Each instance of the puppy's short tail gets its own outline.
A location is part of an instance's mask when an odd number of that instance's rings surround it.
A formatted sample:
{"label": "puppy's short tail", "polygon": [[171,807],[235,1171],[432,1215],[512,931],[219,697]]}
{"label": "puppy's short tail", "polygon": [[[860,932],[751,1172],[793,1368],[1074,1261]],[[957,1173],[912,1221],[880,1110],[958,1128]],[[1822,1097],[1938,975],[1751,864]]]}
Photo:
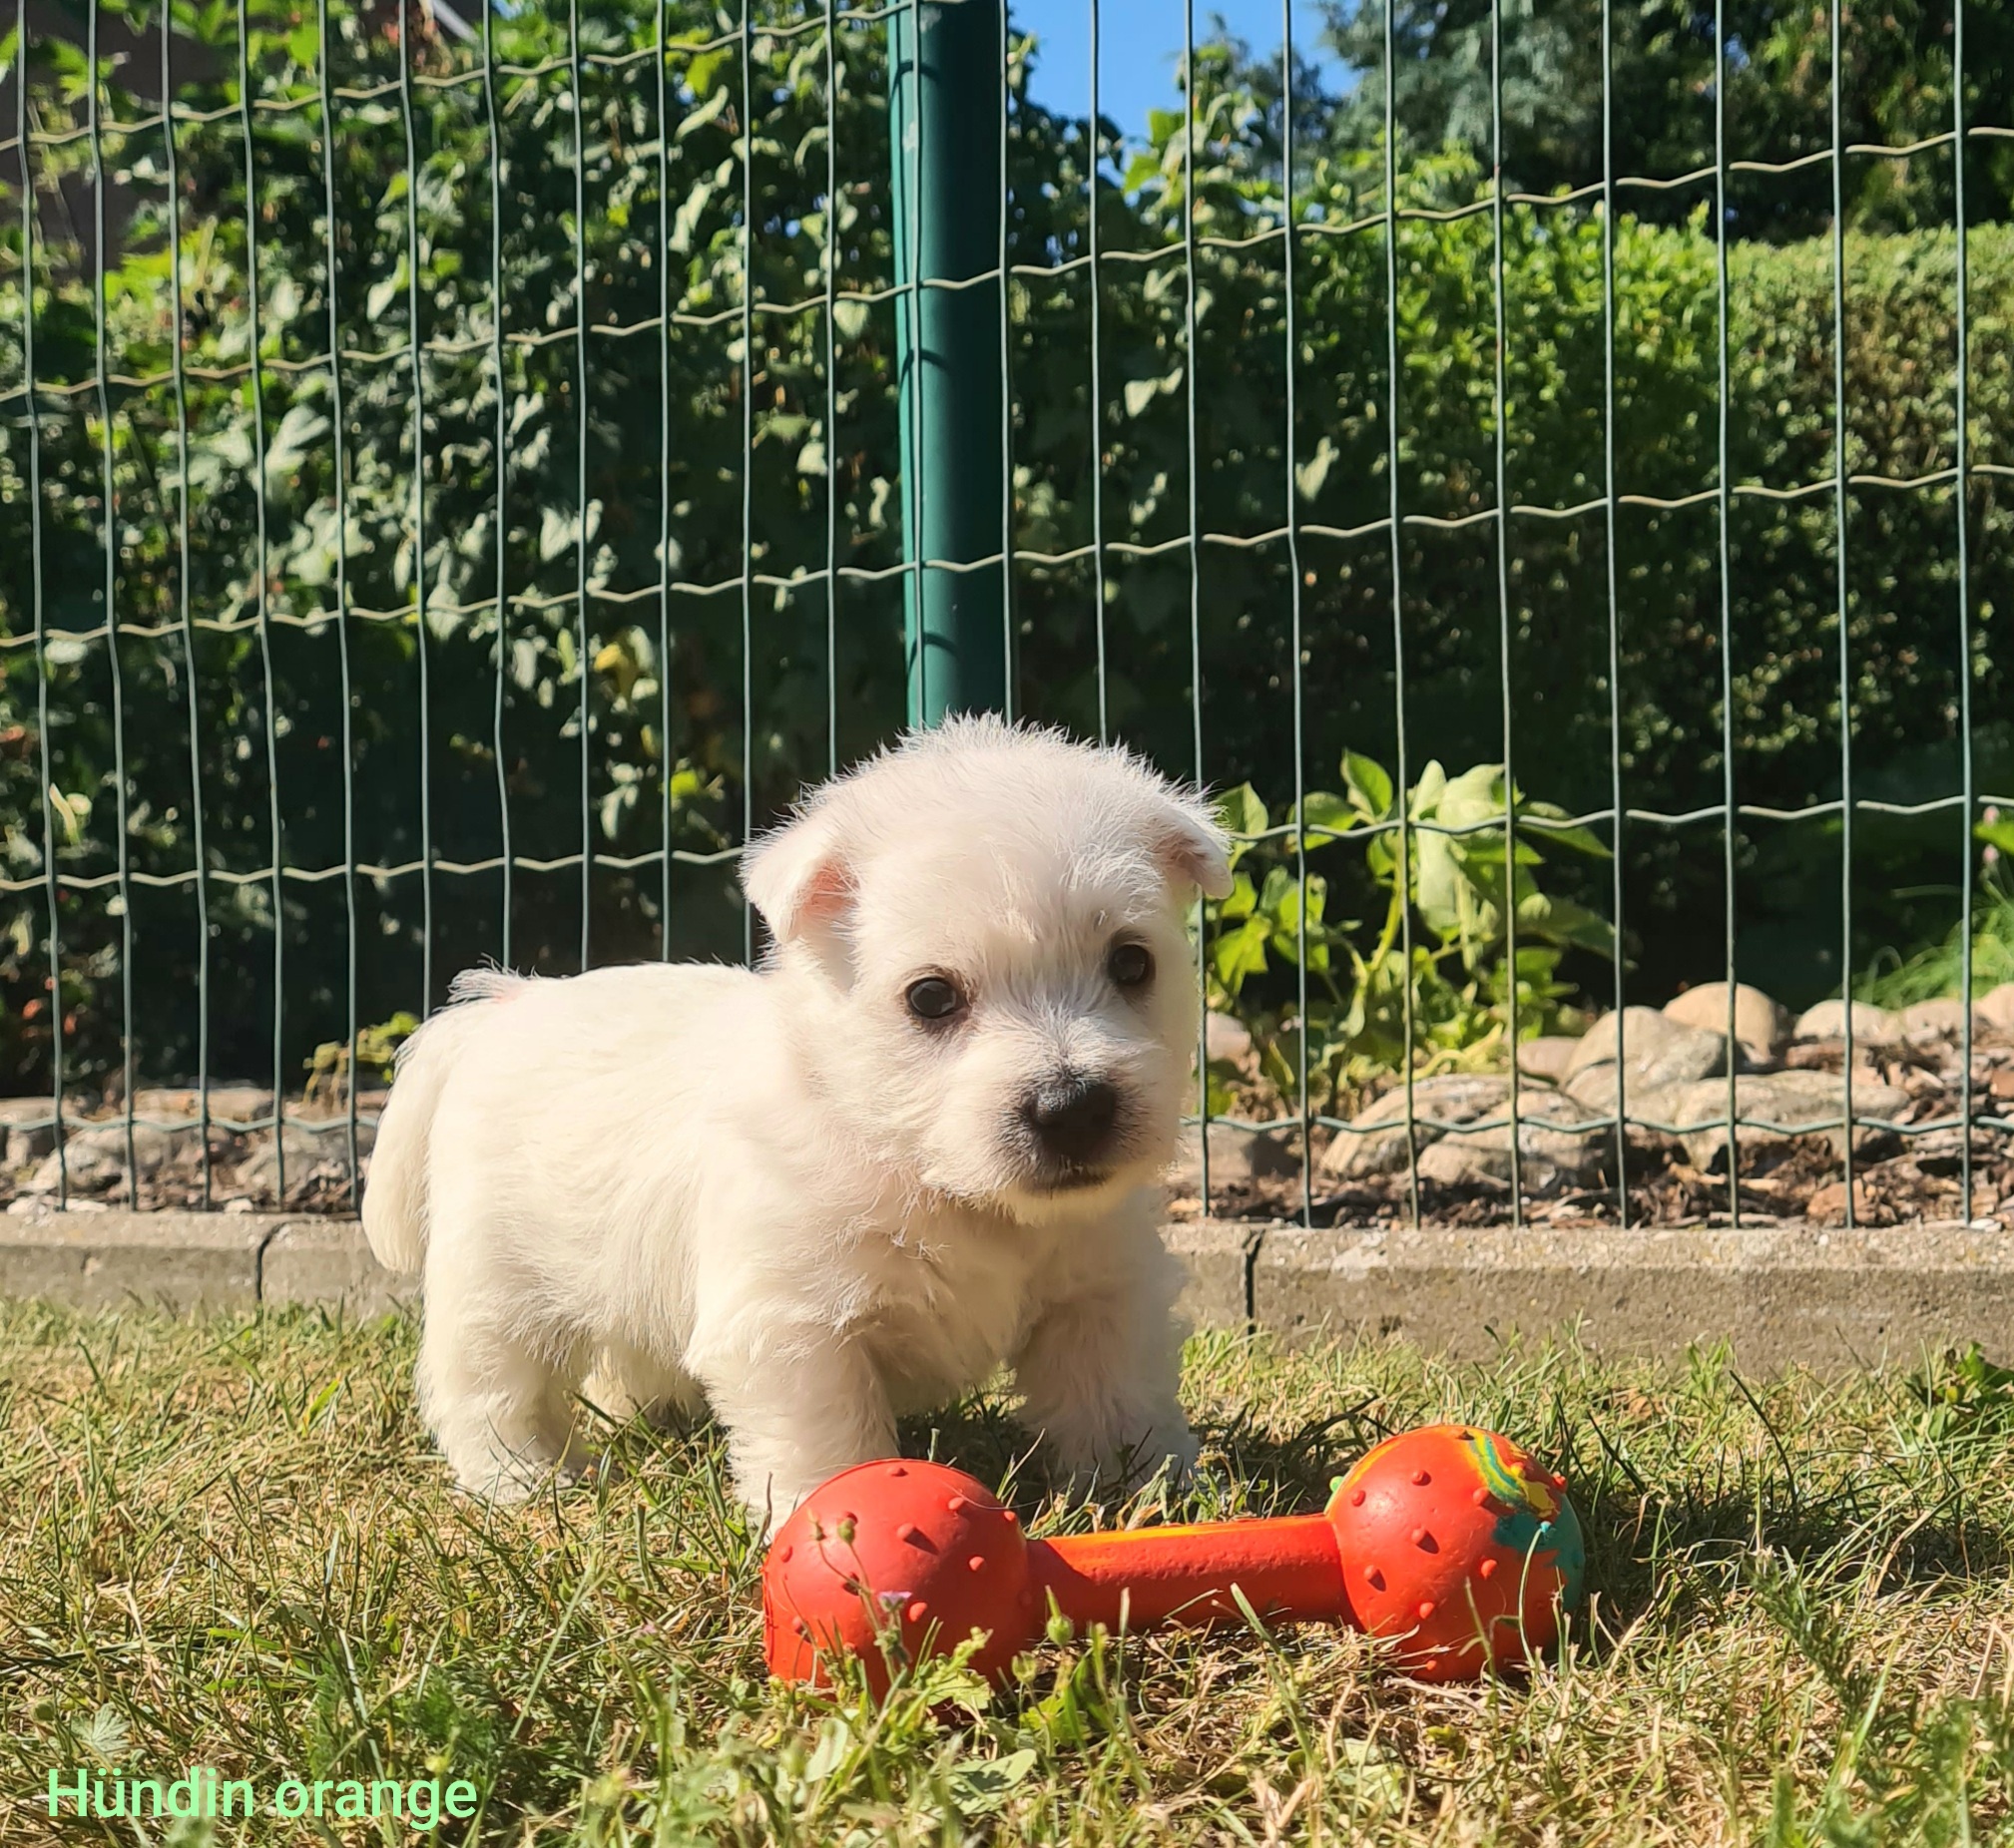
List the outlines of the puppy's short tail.
{"label": "puppy's short tail", "polygon": [[394,1084],[374,1142],[361,1211],[364,1233],[378,1261],[394,1273],[414,1273],[423,1265],[427,1236],[427,1178],[431,1130],[441,1093],[474,1023],[478,1004],[504,999],[529,981],[497,969],[478,969],[456,977],[450,989],[450,1005],[402,1044],[396,1058]]}

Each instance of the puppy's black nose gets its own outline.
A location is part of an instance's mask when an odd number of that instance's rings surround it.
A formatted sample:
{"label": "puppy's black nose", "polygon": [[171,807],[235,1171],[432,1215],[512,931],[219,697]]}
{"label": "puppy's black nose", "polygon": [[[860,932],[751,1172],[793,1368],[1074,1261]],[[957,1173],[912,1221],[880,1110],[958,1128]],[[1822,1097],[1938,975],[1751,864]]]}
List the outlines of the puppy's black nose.
{"label": "puppy's black nose", "polygon": [[1045,1154],[1063,1161],[1089,1164],[1106,1149],[1118,1116],[1119,1090],[1108,1082],[1071,1077],[1051,1083],[1029,1097],[1023,1105],[1022,1116]]}

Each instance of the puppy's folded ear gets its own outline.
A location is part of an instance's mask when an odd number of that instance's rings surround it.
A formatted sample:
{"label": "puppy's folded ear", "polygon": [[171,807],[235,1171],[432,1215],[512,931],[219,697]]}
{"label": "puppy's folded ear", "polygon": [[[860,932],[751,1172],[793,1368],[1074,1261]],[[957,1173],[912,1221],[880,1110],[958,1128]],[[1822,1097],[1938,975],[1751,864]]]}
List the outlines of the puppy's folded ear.
{"label": "puppy's folded ear", "polygon": [[1227,839],[1200,798],[1184,799],[1177,797],[1168,804],[1167,824],[1159,844],[1159,857],[1173,886],[1195,885],[1207,898],[1221,899],[1232,891],[1233,877],[1229,864]]}
{"label": "puppy's folded ear", "polygon": [[836,923],[851,902],[855,883],[840,851],[830,817],[814,809],[756,841],[742,862],[742,878],[745,891],[780,945]]}

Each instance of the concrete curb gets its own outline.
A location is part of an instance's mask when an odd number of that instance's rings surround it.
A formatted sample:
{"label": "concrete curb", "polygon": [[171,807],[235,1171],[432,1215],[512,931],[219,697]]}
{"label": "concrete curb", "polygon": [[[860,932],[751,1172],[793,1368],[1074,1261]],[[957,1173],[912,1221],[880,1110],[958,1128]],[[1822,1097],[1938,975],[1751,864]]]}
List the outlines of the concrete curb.
{"label": "concrete curb", "polygon": [[260,1300],[260,1264],[265,1245],[285,1220],[256,1214],[52,1210],[28,1216],[0,1219],[0,1296],[49,1299],[84,1308],[112,1307],[139,1297],[183,1307],[251,1307]]}
{"label": "concrete curb", "polygon": [[[1163,1233],[1189,1278],[1179,1307],[1197,1327],[1256,1326],[1296,1342],[1336,1336],[1403,1339],[1456,1358],[1488,1358],[1511,1334],[1542,1335],[1573,1328],[1594,1351],[1672,1358],[1696,1343],[1730,1342],[1739,1364],[1765,1370],[1794,1362],[1827,1370],[1917,1358],[1923,1351],[1970,1342],[2004,1348],[2014,1327],[2014,1234],[1998,1227],[1923,1224],[1870,1231],[1746,1229],[1364,1231],[1203,1220],[1166,1226]],[[356,1221],[306,1215],[52,1210],[0,1219],[0,1298],[37,1298],[92,1309],[139,1301],[186,1309],[311,1304],[369,1317],[416,1300],[417,1279],[390,1276],[375,1263]]]}
{"label": "concrete curb", "polygon": [[262,1304],[317,1304],[375,1315],[417,1295],[417,1279],[393,1277],[375,1263],[356,1221],[319,1216],[218,1212],[49,1210],[0,1217],[0,1298],[34,1298],[94,1309],[139,1302],[181,1309],[249,1308]]}
{"label": "concrete curb", "polygon": [[1972,1341],[2003,1349],[2014,1326],[2014,1236],[1998,1228],[1919,1224],[1874,1230],[1741,1229],[1361,1231],[1268,1227],[1259,1241],[1252,1272],[1252,1321],[1292,1341],[1342,1334],[1399,1337],[1455,1358],[1487,1358],[1513,1333],[1544,1334],[1570,1328],[1595,1352],[1674,1357],[1696,1344],[1730,1343],[1738,1364],[1766,1371],[1795,1363],[1829,1371],[1902,1360]]}
{"label": "concrete curb", "polygon": [[278,1227],[264,1248],[260,1300],[266,1303],[339,1306],[353,1314],[375,1316],[419,1299],[419,1278],[388,1273],[377,1263],[357,1222],[324,1218],[295,1219]]}

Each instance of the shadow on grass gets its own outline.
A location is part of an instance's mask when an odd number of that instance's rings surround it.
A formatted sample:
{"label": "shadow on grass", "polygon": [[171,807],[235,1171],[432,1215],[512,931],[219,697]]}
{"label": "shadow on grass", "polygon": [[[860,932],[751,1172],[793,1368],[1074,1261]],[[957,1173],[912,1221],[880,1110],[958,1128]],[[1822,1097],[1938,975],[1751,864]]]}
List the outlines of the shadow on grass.
{"label": "shadow on grass", "polygon": [[[1772,1570],[1869,1594],[2002,1583],[2014,1572],[2014,1529],[1985,1489],[2003,1466],[2014,1417],[1939,1418],[1919,1378],[1858,1407],[1858,1428],[1841,1429],[1821,1396],[1804,1402],[1771,1386],[1761,1398],[1716,1354],[1696,1356],[1692,1380],[1644,1398],[1570,1379],[1534,1403],[1519,1433],[1566,1472],[1587,1545],[1588,1588],[1598,1596],[1601,1622],[1587,1644],[1598,1657],[1640,1620],[1669,1625],[1714,1619]],[[1011,1392],[995,1386],[900,1427],[901,1452],[961,1468],[995,1489],[1029,1521],[1056,1531],[1172,1520],[1216,1520],[1312,1512],[1326,1505],[1334,1479],[1377,1441],[1416,1422],[1413,1391],[1382,1392],[1367,1378],[1337,1394],[1341,1408],[1284,1425],[1268,1424],[1262,1398],[1198,1425],[1206,1462],[1179,1494],[1101,1485],[1086,1506],[1040,1444],[1013,1416]],[[677,1437],[625,1426],[618,1445],[648,1442],[668,1468],[704,1470],[726,1483],[718,1430],[706,1421]],[[718,1519],[696,1525],[692,1546],[722,1545],[739,1516],[724,1488],[706,1497]],[[1734,1421],[1693,1428],[1713,1395],[1735,1408]],[[1483,1403],[1491,1397],[1487,1369],[1473,1380]],[[759,1541],[742,1539],[758,1561]]]}

